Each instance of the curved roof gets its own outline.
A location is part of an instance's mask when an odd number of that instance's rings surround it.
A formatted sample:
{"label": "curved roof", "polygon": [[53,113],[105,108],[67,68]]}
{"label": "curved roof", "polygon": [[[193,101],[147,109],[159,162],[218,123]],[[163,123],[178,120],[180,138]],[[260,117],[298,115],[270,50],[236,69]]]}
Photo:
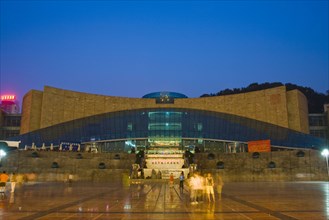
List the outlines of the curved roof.
{"label": "curved roof", "polygon": [[144,95],[142,98],[160,98],[164,97],[169,98],[188,98],[187,96],[181,93],[173,92],[163,91],[161,92],[155,92]]}

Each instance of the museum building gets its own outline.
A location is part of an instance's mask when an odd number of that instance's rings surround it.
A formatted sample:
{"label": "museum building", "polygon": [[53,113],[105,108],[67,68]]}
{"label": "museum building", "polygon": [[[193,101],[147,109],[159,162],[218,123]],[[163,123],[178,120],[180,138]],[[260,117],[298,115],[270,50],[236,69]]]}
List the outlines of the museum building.
{"label": "museum building", "polygon": [[139,98],[120,97],[90,94],[45,86],[43,91],[31,90],[24,97],[22,107],[22,114],[20,135],[10,139],[21,141],[21,148],[34,145],[38,147],[51,145],[58,146],[62,143],[80,143],[82,148],[96,148],[101,152],[130,152],[134,150],[147,149],[156,147],[183,150],[187,149],[214,152],[248,152],[248,143],[255,141],[268,140],[272,151],[287,148],[320,149],[326,144],[325,140],[309,135],[309,129],[307,99],[300,91],[296,90],[287,91],[285,86],[250,92],[230,95],[195,98],[189,98],[185,95],[173,92],[154,92]]}

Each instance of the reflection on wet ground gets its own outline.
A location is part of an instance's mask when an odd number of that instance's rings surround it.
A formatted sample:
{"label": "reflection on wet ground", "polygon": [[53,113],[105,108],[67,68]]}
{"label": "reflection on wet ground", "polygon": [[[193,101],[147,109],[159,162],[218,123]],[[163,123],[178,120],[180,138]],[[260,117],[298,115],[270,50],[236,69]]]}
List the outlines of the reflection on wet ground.
{"label": "reflection on wet ground", "polygon": [[210,203],[200,198],[198,204],[191,204],[188,190],[181,193],[177,184],[172,188],[165,182],[151,182],[127,186],[117,183],[97,183],[75,182],[71,186],[66,183],[40,183],[18,186],[14,194],[7,190],[6,197],[0,201],[0,219],[167,219],[285,219],[329,219],[329,182],[299,182],[225,183],[221,200],[216,194],[216,202]]}

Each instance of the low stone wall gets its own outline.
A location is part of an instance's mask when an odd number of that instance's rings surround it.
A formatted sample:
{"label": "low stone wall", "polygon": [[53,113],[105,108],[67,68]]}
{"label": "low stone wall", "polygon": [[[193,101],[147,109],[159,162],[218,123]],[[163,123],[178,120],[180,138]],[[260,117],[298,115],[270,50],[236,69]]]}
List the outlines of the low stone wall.
{"label": "low stone wall", "polygon": [[[15,151],[7,153],[9,154],[2,159],[2,170],[4,170],[8,173],[14,172],[24,174],[26,180],[37,181],[67,181],[69,173],[73,175],[74,180],[89,181],[106,181],[121,180],[123,174],[129,175],[131,164],[135,163],[135,155],[133,154],[120,153],[116,154],[109,153],[105,154],[95,153],[60,152],[42,151],[36,151],[35,153],[32,151]],[[53,168],[57,165],[58,168]]]}
{"label": "low stone wall", "polygon": [[[301,151],[295,150],[291,151],[280,151],[259,153],[259,158],[253,158],[253,153],[220,154],[210,153],[195,154],[195,161],[198,165],[198,168],[205,172],[209,172],[217,175],[221,175],[224,181],[244,181],[248,182],[253,181],[315,181],[328,180],[328,176],[325,158],[321,155],[320,151],[308,150]],[[304,152],[304,157],[297,156],[298,152]],[[270,162],[274,162],[276,168],[269,168],[273,163],[270,166]]]}
{"label": "low stone wall", "polygon": [[[319,151],[305,150],[303,158],[297,156],[298,151],[281,151],[265,153],[259,153],[259,158],[253,158],[253,153],[238,153],[234,154],[214,153],[203,153],[195,154],[194,160],[197,165],[199,170],[203,173],[209,172],[216,176],[219,175],[223,177],[224,182],[243,181],[328,181],[328,176],[325,158],[322,157]],[[24,175],[25,180],[30,181],[63,181],[67,180],[69,174],[73,174],[74,180],[81,181],[117,181],[128,178],[131,166],[135,161],[135,154],[117,153],[88,153],[66,152],[49,152],[37,151],[37,158],[32,151],[11,151],[6,157],[2,158],[0,171],[4,170],[8,173],[16,172]],[[275,163],[275,168],[269,168],[270,161]],[[57,166],[53,163],[57,163],[58,168],[52,168]]]}

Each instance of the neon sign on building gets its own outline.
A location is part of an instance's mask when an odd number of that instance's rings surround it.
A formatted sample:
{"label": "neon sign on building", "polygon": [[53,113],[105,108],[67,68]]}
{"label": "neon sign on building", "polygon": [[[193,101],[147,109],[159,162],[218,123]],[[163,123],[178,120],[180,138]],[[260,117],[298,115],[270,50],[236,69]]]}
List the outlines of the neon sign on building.
{"label": "neon sign on building", "polygon": [[16,98],[16,96],[14,95],[2,95],[1,98],[2,101],[14,101]]}

